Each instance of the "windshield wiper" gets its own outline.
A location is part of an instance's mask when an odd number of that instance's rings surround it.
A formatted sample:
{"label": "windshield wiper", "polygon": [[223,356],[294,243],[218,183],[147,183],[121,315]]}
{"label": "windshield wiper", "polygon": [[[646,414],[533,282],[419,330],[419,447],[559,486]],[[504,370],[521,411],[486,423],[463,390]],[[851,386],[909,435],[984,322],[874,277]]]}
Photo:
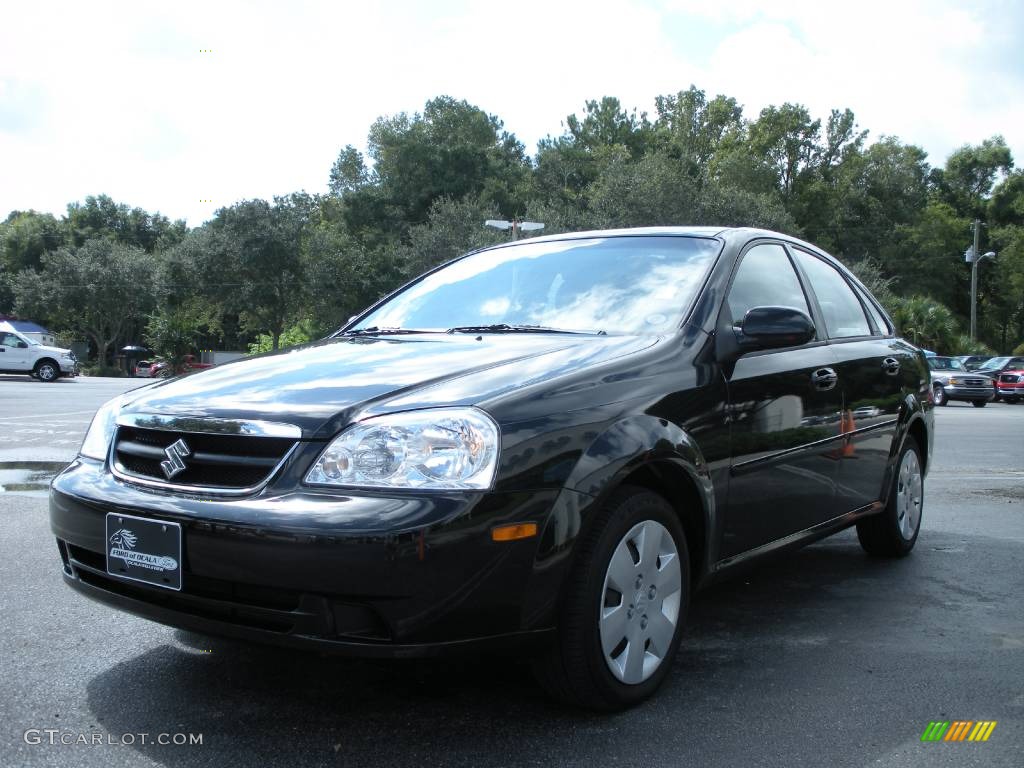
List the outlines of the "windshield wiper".
{"label": "windshield wiper", "polygon": [[447,333],[451,334],[456,333],[542,333],[567,334],[607,335],[605,331],[586,331],[562,329],[536,325],[526,325],[499,323],[497,324],[469,326],[457,326],[448,329]]}
{"label": "windshield wiper", "polygon": [[368,336],[385,335],[434,333],[439,332],[425,329],[407,329],[396,327],[382,327],[373,326],[369,327],[352,329],[339,332],[336,336]]}

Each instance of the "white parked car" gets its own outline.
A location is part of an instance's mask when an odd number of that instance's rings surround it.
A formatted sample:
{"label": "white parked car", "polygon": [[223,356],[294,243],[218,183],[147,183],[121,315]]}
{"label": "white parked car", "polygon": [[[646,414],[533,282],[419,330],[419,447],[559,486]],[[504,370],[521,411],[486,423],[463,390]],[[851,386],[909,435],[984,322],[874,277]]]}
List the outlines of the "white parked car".
{"label": "white parked car", "polygon": [[62,376],[76,376],[76,359],[70,350],[56,347],[42,345],[13,330],[0,330],[0,373],[15,374],[27,374],[45,382],[55,381]]}

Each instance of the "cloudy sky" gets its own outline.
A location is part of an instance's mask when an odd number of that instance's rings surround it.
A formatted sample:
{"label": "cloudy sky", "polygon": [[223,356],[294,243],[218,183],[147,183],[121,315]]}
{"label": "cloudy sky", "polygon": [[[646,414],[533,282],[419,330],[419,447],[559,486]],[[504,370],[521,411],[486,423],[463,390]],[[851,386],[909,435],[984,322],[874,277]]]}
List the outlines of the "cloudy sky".
{"label": "cloudy sky", "polygon": [[330,165],[346,143],[363,148],[370,123],[379,115],[418,111],[430,97],[449,93],[499,116],[533,153],[538,138],[561,132],[560,122],[588,99],[614,94],[627,106],[653,112],[653,97],[695,85],[709,93],[735,96],[752,118],[764,105],[798,101],[823,119],[831,108],[851,108],[873,139],[885,133],[922,146],[939,165],[953,148],[1000,133],[1024,165],[1024,59],[1017,36],[1024,28],[1024,4],[1017,0],[864,0],[854,3],[819,0],[521,0],[505,3],[464,0],[349,2],[87,2],[7,4],[0,17],[0,219],[14,208],[63,213],[68,202],[98,193],[198,225],[224,204],[299,190],[325,192]]}

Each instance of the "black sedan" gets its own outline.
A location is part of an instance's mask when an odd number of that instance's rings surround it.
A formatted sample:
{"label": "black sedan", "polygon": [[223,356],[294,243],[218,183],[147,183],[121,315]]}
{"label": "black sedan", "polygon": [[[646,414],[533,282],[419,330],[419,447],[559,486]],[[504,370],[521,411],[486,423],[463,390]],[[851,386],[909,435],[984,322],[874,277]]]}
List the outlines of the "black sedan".
{"label": "black sedan", "polygon": [[515,646],[532,655],[539,679],[555,696],[605,711],[628,706],[648,697],[669,673],[693,592],[749,563],[854,526],[867,553],[903,557],[917,541],[933,432],[930,376],[922,352],[894,335],[892,323],[862,285],[836,261],[810,244],[769,231],[711,228],[656,228],[582,233],[523,240],[475,252],[422,275],[320,342],[145,386],[102,406],[89,429],[78,459],[53,481],[49,511],[67,584],[87,596],[143,617],[199,632],[365,656],[408,656]]}

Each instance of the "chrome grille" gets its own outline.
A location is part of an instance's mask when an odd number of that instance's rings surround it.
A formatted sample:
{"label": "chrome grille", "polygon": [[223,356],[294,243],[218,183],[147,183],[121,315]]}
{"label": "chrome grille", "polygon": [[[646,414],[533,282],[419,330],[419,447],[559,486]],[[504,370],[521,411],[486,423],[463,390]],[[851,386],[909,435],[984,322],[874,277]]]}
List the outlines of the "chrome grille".
{"label": "chrome grille", "polygon": [[964,378],[963,381],[964,386],[971,387],[981,387],[990,386],[991,382],[984,379],[976,378]]}
{"label": "chrome grille", "polygon": [[1000,382],[1007,383],[1015,383],[1020,380],[1020,376],[1015,374],[1001,374],[999,378]]}
{"label": "chrome grille", "polygon": [[[254,490],[266,482],[287,457],[297,443],[293,438],[162,430],[119,425],[114,441],[112,463],[115,474],[126,480],[151,485],[211,492],[242,493]],[[188,450],[180,457],[184,468],[163,467],[174,453],[167,450],[180,440],[184,441]]]}

